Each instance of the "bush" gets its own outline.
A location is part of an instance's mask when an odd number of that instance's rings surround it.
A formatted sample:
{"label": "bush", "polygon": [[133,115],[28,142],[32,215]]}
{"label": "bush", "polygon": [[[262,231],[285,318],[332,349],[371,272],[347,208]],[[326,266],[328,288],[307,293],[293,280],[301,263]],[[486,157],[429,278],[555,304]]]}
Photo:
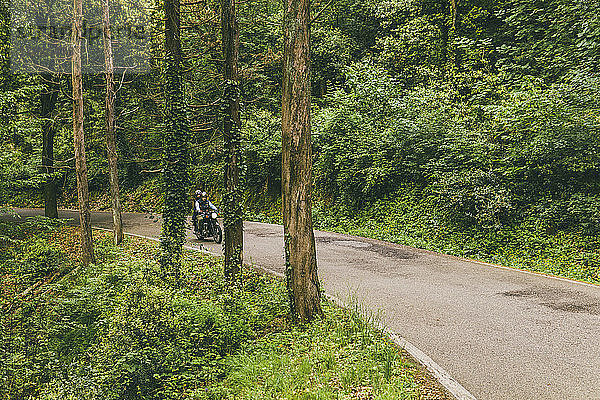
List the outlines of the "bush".
{"label": "bush", "polygon": [[115,311],[105,316],[108,325],[106,335],[94,350],[92,361],[97,370],[99,385],[105,391],[107,398],[124,399],[156,399],[179,398],[182,392],[201,386],[222,376],[223,372],[222,360],[224,355],[233,350],[247,333],[247,328],[238,324],[229,324],[222,308],[184,293],[178,293],[171,290],[142,284],[138,287],[130,287],[118,298]]}
{"label": "bush", "polygon": [[38,238],[26,243],[21,249],[22,252],[17,259],[21,265],[22,271],[20,271],[21,276],[26,277],[30,281],[34,281],[46,277],[63,270],[68,259],[65,253],[57,246],[43,239]]}

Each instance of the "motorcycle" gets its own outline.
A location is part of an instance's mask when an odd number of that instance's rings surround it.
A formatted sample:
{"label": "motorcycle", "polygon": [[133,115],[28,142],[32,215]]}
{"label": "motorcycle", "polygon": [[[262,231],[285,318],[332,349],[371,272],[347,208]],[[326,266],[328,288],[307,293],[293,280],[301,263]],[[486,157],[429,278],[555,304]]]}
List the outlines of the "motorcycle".
{"label": "motorcycle", "polygon": [[203,240],[207,237],[212,237],[215,243],[220,244],[222,241],[223,236],[222,229],[219,224],[217,218],[217,212],[212,210],[204,213],[197,216],[197,228],[194,232],[198,240]]}

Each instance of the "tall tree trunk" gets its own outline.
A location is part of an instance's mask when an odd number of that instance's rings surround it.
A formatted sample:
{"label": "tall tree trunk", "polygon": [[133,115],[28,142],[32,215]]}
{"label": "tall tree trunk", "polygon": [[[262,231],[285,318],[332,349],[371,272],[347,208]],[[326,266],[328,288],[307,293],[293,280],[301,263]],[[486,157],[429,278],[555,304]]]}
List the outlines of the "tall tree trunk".
{"label": "tall tree trunk", "polygon": [[182,68],[182,56],[180,36],[180,5],[179,0],[165,0],[165,101],[166,105],[165,116],[164,155],[164,172],[163,176],[165,195],[161,241],[161,266],[165,275],[178,277],[181,263],[183,244],[185,240],[185,224],[188,201],[187,196],[188,180],[187,169],[188,161],[187,142],[188,126],[183,88],[181,80]]}
{"label": "tall tree trunk", "polygon": [[223,125],[224,129],[224,142],[226,162],[225,167],[225,192],[223,208],[224,212],[224,241],[225,273],[226,277],[233,279],[240,274],[243,258],[243,216],[241,204],[241,188],[240,184],[241,142],[240,97],[240,86],[238,70],[239,42],[239,31],[234,0],[222,0],[222,32],[224,63],[224,103],[225,108]]}
{"label": "tall tree trunk", "polygon": [[456,31],[457,27],[457,22],[458,10],[457,8],[458,4],[458,0],[450,0],[451,5],[452,23],[452,30],[455,31]]}
{"label": "tall tree trunk", "polygon": [[115,103],[114,74],[112,47],[112,38],[110,25],[109,0],[103,0],[102,4],[103,14],[103,37],[105,60],[106,93],[105,106],[105,122],[107,153],[109,168],[109,176],[113,219],[114,239],[116,244],[120,244],[123,239],[123,231],[119,184],[117,164],[117,152],[115,134],[114,107]]}
{"label": "tall tree trunk", "polygon": [[460,50],[456,44],[456,40],[458,36],[459,24],[459,19],[458,21],[459,15],[458,8],[460,0],[450,0],[451,10],[451,15],[452,27],[451,31],[453,44],[452,43],[453,50],[454,64],[455,68],[459,68],[461,63],[460,54]]}
{"label": "tall tree trunk", "polygon": [[82,29],[83,16],[82,9],[82,0],[74,0],[73,19],[73,44],[72,67],[73,109],[73,126],[77,183],[78,199],[80,214],[82,261],[85,265],[94,262],[94,255],[92,239],[91,220],[91,215],[89,205],[88,179],[86,163],[85,146],[85,141],[83,127],[83,99],[81,53]]}
{"label": "tall tree trunk", "polygon": [[47,174],[48,178],[43,185],[43,189],[45,216],[51,218],[58,218],[57,201],[57,186],[55,178],[53,176],[54,169],[53,168],[54,154],[53,147],[56,130],[52,117],[55,110],[58,96],[58,84],[50,74],[46,74],[41,77],[47,82],[41,94],[41,108],[40,113],[43,120],[42,133],[42,158],[41,162],[43,173]]}
{"label": "tall tree trunk", "polygon": [[448,67],[448,58],[449,36],[449,28],[447,24],[445,19],[442,19],[439,24],[440,34],[441,44],[440,42],[439,58],[438,65],[442,74],[442,78],[446,79],[446,74]]}
{"label": "tall tree trunk", "polygon": [[282,100],[282,200],[286,263],[286,275],[292,313],[298,321],[308,321],[321,314],[320,297],[315,244],[312,222],[311,200],[312,180],[310,106],[311,102],[310,59],[310,0],[286,0],[284,12],[284,54]]}

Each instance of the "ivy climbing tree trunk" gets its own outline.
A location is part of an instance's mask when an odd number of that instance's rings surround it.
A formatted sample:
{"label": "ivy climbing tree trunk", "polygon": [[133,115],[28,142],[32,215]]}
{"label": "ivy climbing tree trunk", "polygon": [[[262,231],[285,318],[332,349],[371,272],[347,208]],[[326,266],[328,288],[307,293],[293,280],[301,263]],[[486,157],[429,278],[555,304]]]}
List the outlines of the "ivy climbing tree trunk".
{"label": "ivy climbing tree trunk", "polygon": [[311,198],[312,182],[310,104],[310,0],[286,0],[284,4],[284,53],[282,99],[282,203],[284,228],[287,284],[292,314],[299,321],[309,321],[321,314],[320,297],[315,244],[312,222]]}
{"label": "ivy climbing tree trunk", "polygon": [[164,169],[163,178],[165,200],[163,208],[163,219],[161,239],[161,266],[165,275],[178,278],[180,269],[183,245],[185,238],[185,224],[188,201],[187,195],[188,181],[187,169],[188,163],[187,138],[188,134],[188,126],[182,82],[182,55],[180,35],[180,5],[179,0],[164,0],[165,12],[165,101],[166,105],[165,114],[164,151]]}
{"label": "ivy climbing tree trunk", "polygon": [[221,17],[224,63],[224,105],[223,128],[225,155],[225,194],[223,199],[224,221],[224,240],[225,274],[229,279],[234,279],[240,274],[243,258],[243,214],[241,204],[241,184],[240,177],[241,151],[240,88],[238,69],[239,45],[239,31],[236,13],[235,0],[222,0],[222,13]]}
{"label": "ivy climbing tree trunk", "polygon": [[52,118],[55,110],[58,96],[58,83],[51,74],[43,74],[42,78],[45,84],[40,97],[41,101],[40,115],[43,121],[42,132],[42,157],[41,164],[43,173],[47,174],[47,178],[43,185],[43,191],[45,216],[51,218],[58,218],[57,199],[57,186],[56,181],[53,175],[54,169],[54,140],[56,132],[56,128]]}
{"label": "ivy climbing tree trunk", "polygon": [[85,140],[83,128],[83,122],[84,118],[83,109],[83,92],[81,54],[82,30],[83,15],[82,8],[82,0],[74,0],[72,37],[73,41],[72,68],[73,112],[73,126],[75,154],[75,162],[77,181],[78,200],[80,215],[81,237],[82,262],[86,265],[94,262],[94,256],[91,225],[91,215],[89,205],[88,179],[86,162],[85,145]]}
{"label": "ivy climbing tree trunk", "polygon": [[103,38],[105,61],[106,95],[105,93],[105,127],[107,151],[107,156],[109,168],[109,175],[113,220],[114,240],[116,244],[120,244],[123,239],[123,231],[119,184],[117,164],[117,152],[115,130],[114,110],[115,104],[114,73],[112,47],[112,38],[110,22],[109,0],[103,0],[102,4],[103,16]]}

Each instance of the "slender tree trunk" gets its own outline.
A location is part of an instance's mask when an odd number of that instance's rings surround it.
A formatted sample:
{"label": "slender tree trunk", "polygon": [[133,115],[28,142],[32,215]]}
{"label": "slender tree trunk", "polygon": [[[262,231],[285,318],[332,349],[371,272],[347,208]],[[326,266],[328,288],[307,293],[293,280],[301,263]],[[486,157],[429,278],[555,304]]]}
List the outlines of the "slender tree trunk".
{"label": "slender tree trunk", "polygon": [[42,135],[42,171],[49,176],[43,186],[45,216],[51,218],[58,218],[57,201],[57,185],[55,179],[52,175],[54,171],[53,167],[54,155],[53,147],[56,130],[55,126],[51,118],[56,108],[56,104],[58,96],[58,84],[50,74],[42,76],[46,83],[41,95],[41,108],[40,113],[43,120]]}
{"label": "slender tree trunk", "polygon": [[239,41],[239,31],[234,0],[222,0],[222,30],[224,65],[224,79],[225,83],[224,92],[224,143],[226,160],[225,167],[224,224],[224,237],[225,275],[232,280],[240,274],[243,258],[243,216],[241,204],[240,168],[241,158],[241,145],[240,94],[240,87],[238,71]]}
{"label": "slender tree trunk", "polygon": [[117,164],[117,153],[115,133],[114,108],[115,102],[114,79],[114,73],[112,47],[112,38],[110,25],[109,0],[103,0],[102,4],[103,14],[103,37],[105,60],[106,93],[105,106],[105,122],[107,153],[109,168],[109,176],[113,219],[114,239],[116,244],[120,244],[123,239],[123,231],[119,184]]}
{"label": "slender tree trunk", "polygon": [[82,0],[74,0],[73,18],[73,44],[72,67],[73,107],[73,124],[75,155],[75,163],[77,180],[78,200],[80,212],[82,262],[86,265],[94,262],[94,256],[92,239],[91,220],[91,215],[89,205],[88,179],[86,163],[85,146],[85,141],[83,127],[84,114],[83,113],[83,99],[81,53],[82,29],[83,14],[82,11]]}
{"label": "slender tree trunk", "polygon": [[446,74],[448,67],[448,58],[449,36],[449,29],[447,25],[445,20],[442,20],[439,25],[440,25],[440,39],[441,39],[439,55],[439,67],[441,72],[444,79],[446,78]]}
{"label": "slender tree trunk", "polygon": [[[452,33],[452,40],[455,41],[458,36],[459,24],[458,20],[459,16],[458,8],[460,0],[450,0],[451,9],[452,27],[451,31]],[[452,46],[454,51],[453,53],[454,61],[453,59],[455,68],[459,68],[461,63],[460,54],[460,50],[456,44],[457,43],[453,43]]]}
{"label": "slender tree trunk", "polygon": [[314,235],[312,225],[311,193],[312,187],[312,177],[310,107],[310,19],[309,0],[286,0],[284,7],[284,51],[282,105],[282,202],[284,227],[287,282],[292,314],[298,321],[308,321],[321,314],[320,296]]}
{"label": "slender tree trunk", "polygon": [[186,213],[188,206],[187,192],[188,184],[187,168],[188,162],[187,141],[188,127],[185,102],[181,80],[182,70],[182,56],[180,36],[180,7],[179,0],[165,0],[165,101],[166,105],[165,116],[164,155],[164,172],[163,176],[165,195],[161,241],[161,264],[164,275],[178,277],[181,263],[183,244],[185,240],[185,229]]}
{"label": "slender tree trunk", "polygon": [[457,25],[458,8],[457,10],[458,3],[458,0],[450,0],[451,5],[452,21],[452,30],[455,31],[456,31]]}

